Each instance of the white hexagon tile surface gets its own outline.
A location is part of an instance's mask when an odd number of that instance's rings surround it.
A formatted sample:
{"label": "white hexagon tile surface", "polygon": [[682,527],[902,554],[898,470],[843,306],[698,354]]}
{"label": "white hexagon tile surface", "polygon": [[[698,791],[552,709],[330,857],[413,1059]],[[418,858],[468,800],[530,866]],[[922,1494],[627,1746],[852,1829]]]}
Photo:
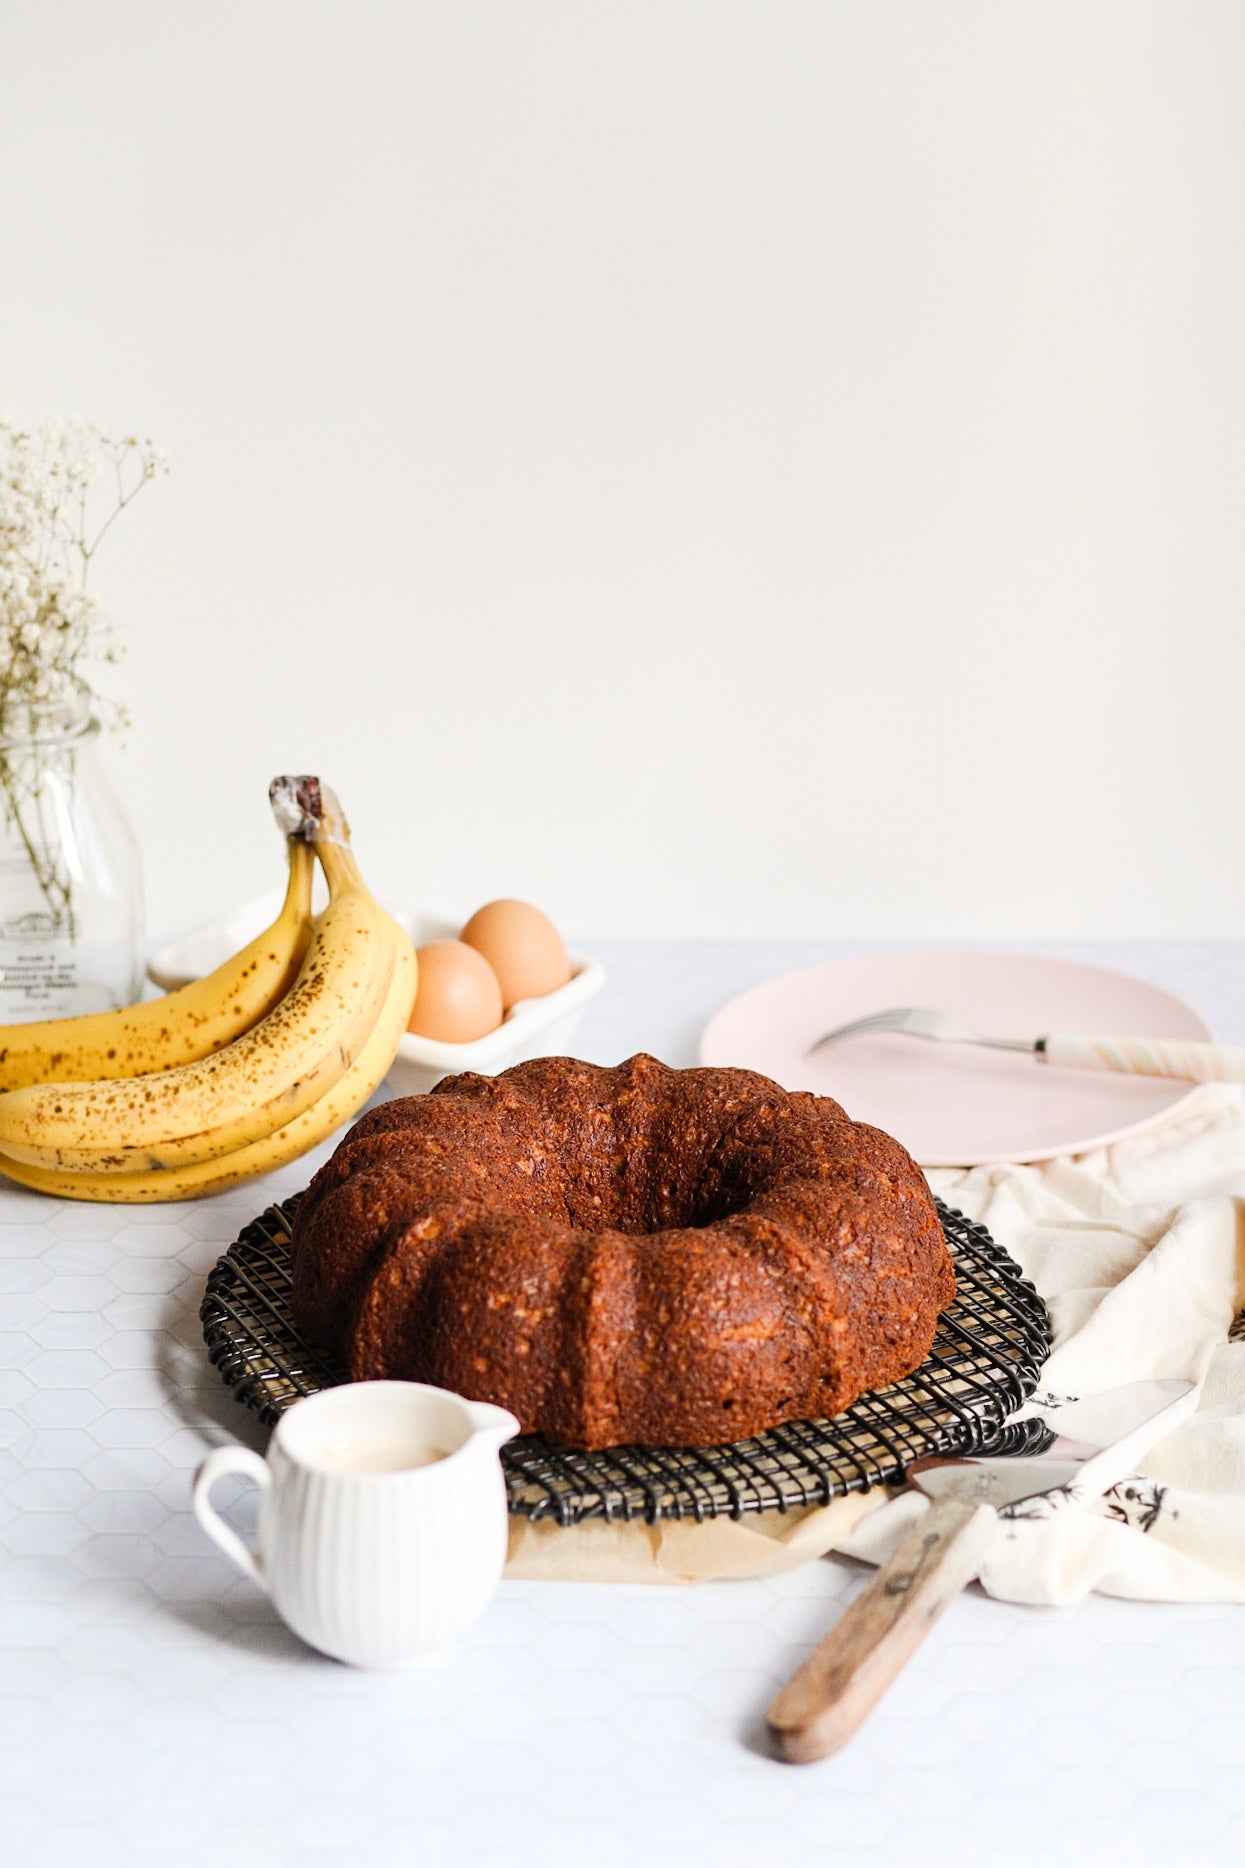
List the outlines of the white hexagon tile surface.
{"label": "white hexagon tile surface", "polygon": [[[0,1860],[30,1868],[272,1864],[499,1868],[689,1862],[1002,1863],[1018,1868],[1115,1860],[1186,1868],[1245,1860],[1245,1810],[1236,1788],[1245,1747],[1245,1612],[1221,1606],[1178,1608],[1095,1599],[1076,1611],[1023,1610],[969,1592],[954,1605],[847,1752],[814,1767],[785,1767],[766,1754],[761,1727],[767,1701],[869,1574],[842,1558],[813,1563],[778,1579],[683,1588],[504,1583],[489,1612],[452,1655],[429,1669],[394,1675],[356,1673],[308,1651],[200,1534],[190,1513],[190,1479],[207,1446],[234,1437],[262,1447],[265,1432],[230,1399],[204,1354],[197,1311],[210,1265],[269,1198],[303,1185],[325,1151],[265,1183],[191,1207],[127,1209],[62,1204],[10,1189],[0,1195]],[[693,1062],[695,1033],[716,1004],[753,979],[826,954],[825,946],[639,945],[603,950],[615,979],[584,1030],[580,1053],[609,1062],[642,1045],[677,1063]],[[1212,1013],[1238,989],[1241,948],[1147,950],[1150,971]],[[255,1499],[231,1481],[216,1496],[242,1528],[253,1532]],[[1110,950],[1063,950],[1112,963]]]}

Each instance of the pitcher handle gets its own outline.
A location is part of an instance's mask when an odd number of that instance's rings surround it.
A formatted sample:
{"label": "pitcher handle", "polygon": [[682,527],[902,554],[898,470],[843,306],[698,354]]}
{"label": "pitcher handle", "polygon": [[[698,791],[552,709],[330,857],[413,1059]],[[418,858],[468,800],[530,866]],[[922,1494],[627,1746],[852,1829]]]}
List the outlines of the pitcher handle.
{"label": "pitcher handle", "polygon": [[250,1449],[240,1445],[219,1447],[211,1452],[199,1467],[193,1484],[192,1502],[195,1515],[201,1527],[223,1553],[245,1574],[266,1590],[267,1586],[259,1560],[212,1506],[209,1495],[212,1485],[228,1472],[249,1477],[265,1492],[272,1483],[271,1469],[263,1458]]}

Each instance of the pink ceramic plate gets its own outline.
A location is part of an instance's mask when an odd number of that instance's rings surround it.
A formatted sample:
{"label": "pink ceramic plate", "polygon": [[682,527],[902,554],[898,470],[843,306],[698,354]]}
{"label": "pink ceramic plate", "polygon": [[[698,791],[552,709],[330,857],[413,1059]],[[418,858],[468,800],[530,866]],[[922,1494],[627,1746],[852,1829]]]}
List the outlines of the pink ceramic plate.
{"label": "pink ceramic plate", "polygon": [[775,978],[734,998],[713,1017],[701,1037],[701,1062],[756,1069],[790,1088],[836,1097],[854,1118],[870,1122],[897,1136],[924,1167],[1045,1159],[1089,1150],[1166,1117],[1188,1099],[1194,1088],[1180,1083],[1050,1066],[1021,1055],[886,1034],[844,1040],[809,1058],[804,1053],[821,1034],[867,1013],[891,1007],[928,1006],[956,1014],[984,1034],[1029,1038],[1055,1031],[1207,1040],[1213,1035],[1193,1008],[1156,986],[1097,967],[1058,959],[969,951],[909,951],[827,963]]}

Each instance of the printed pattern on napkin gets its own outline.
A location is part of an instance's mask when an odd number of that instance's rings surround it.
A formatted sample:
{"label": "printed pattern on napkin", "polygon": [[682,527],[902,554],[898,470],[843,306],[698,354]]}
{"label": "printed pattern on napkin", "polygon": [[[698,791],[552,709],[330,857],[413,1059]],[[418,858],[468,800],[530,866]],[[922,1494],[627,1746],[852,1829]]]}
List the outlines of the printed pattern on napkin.
{"label": "printed pattern on napkin", "polygon": [[[1086,1510],[1005,1525],[979,1572],[987,1591],[1019,1602],[1074,1602],[1091,1590],[1154,1600],[1245,1600],[1245,1152],[1245,1107],[1239,1087],[1213,1085],[1198,1091],[1177,1119],[1088,1154],[1031,1165],[930,1171],[929,1182],[942,1198],[984,1224],[1040,1290],[1052,1313],[1053,1351],[1040,1376],[1035,1402],[1056,1432],[1080,1400],[1129,1384],[1178,1377],[1200,1384],[1197,1410]],[[907,1494],[866,1518],[840,1547],[852,1554],[881,1562],[927,1506]]]}

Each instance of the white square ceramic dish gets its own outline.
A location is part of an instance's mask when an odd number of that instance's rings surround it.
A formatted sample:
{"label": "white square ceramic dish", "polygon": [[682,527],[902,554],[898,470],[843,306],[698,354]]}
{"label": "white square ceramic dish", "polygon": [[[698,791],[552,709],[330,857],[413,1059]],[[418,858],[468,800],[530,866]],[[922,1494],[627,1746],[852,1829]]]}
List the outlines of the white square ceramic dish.
{"label": "white square ceramic dish", "polygon": [[[596,961],[570,953],[572,977],[566,985],[541,997],[515,1003],[497,1029],[470,1043],[455,1044],[436,1041],[408,1033],[404,1035],[386,1081],[393,1093],[405,1095],[427,1092],[444,1076],[469,1071],[492,1075],[530,1058],[564,1054],[589,1002],[605,983],[605,969]],[[417,947],[431,940],[456,938],[457,925],[398,913]]]}
{"label": "white square ceramic dish", "polygon": [[[443,1077],[469,1070],[491,1075],[534,1057],[564,1054],[590,1000],[604,986],[605,970],[596,960],[571,954],[572,979],[564,986],[542,997],[516,1003],[499,1028],[468,1044],[451,1044],[405,1034],[386,1080],[387,1090],[396,1095],[424,1093]],[[156,950],[148,961],[147,976],[157,986],[169,991],[214,969],[274,919],[283,898],[277,891],[244,903],[227,916]],[[392,911],[418,946],[435,939],[455,938],[459,929],[452,923],[398,909]]]}

